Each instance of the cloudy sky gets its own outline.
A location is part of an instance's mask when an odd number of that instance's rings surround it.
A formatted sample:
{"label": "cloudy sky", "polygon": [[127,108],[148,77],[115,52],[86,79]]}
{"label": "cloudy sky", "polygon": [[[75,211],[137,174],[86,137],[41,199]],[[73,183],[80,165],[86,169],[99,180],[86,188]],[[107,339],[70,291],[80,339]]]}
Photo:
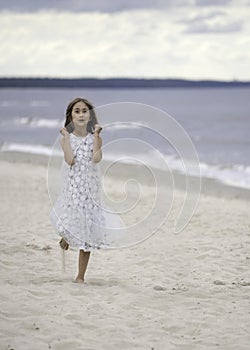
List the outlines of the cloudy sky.
{"label": "cloudy sky", "polygon": [[250,0],[105,0],[0,0],[0,76],[16,77],[126,77],[207,79],[230,80],[234,79],[250,80]]}

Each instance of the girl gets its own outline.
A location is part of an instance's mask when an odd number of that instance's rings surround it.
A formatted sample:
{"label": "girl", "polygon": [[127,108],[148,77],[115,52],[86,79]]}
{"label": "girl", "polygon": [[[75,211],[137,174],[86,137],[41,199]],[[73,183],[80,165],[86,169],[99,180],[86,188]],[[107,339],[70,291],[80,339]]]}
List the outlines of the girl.
{"label": "girl", "polygon": [[62,191],[50,215],[51,220],[57,232],[62,238],[59,243],[62,249],[66,250],[71,246],[79,249],[79,255],[78,274],[75,281],[79,283],[84,283],[84,277],[87,267],[91,250],[96,249],[105,248],[109,246],[104,228],[105,224],[105,220],[100,201],[100,179],[97,164],[102,158],[102,140],[100,136],[101,128],[98,124],[97,118],[94,110],[94,106],[87,100],[83,98],[76,98],[67,105],[65,127],[60,130],[62,137],[60,141],[64,156],[62,167]]}

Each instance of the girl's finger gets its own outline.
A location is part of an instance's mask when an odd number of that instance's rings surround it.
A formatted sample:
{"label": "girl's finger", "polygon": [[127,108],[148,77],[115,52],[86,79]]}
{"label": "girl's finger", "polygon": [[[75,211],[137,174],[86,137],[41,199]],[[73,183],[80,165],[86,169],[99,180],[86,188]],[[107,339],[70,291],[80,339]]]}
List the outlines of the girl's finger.
{"label": "girl's finger", "polygon": [[62,134],[65,132],[67,132],[66,128],[62,128],[60,131],[61,135]]}
{"label": "girl's finger", "polygon": [[95,132],[98,132],[98,134],[101,132],[102,128],[100,125],[96,124],[95,127]]}

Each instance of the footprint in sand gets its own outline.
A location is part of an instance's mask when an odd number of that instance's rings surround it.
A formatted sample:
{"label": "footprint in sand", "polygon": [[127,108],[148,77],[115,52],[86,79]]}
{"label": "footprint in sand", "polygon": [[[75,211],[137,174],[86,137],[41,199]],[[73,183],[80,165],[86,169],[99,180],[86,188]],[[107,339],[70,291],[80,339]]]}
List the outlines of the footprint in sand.
{"label": "footprint in sand", "polygon": [[166,291],[166,288],[162,286],[158,285],[157,285],[153,287],[154,290],[159,291]]}

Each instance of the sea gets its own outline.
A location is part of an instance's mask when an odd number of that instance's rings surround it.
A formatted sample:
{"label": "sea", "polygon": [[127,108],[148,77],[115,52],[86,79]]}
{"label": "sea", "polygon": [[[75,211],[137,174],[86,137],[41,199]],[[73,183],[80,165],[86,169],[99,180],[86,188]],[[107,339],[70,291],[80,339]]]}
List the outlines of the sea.
{"label": "sea", "polygon": [[[188,138],[192,144],[199,161],[199,168],[203,177],[215,179],[227,185],[250,189],[250,88],[178,88],[110,89],[100,88],[96,89],[40,88],[12,88],[0,89],[0,152],[25,152],[50,156],[56,155],[55,148],[59,138],[59,130],[63,127],[65,119],[65,111],[68,103],[76,97],[84,97],[90,100],[95,106],[99,122],[103,127],[103,140],[104,158],[116,160],[118,156],[121,161],[132,162],[137,161],[151,163],[153,167],[166,169],[166,164],[169,169],[182,172],[182,152],[175,147],[175,140]],[[177,135],[171,135],[173,129],[167,127],[175,123]],[[158,156],[160,161],[155,161]]]}

